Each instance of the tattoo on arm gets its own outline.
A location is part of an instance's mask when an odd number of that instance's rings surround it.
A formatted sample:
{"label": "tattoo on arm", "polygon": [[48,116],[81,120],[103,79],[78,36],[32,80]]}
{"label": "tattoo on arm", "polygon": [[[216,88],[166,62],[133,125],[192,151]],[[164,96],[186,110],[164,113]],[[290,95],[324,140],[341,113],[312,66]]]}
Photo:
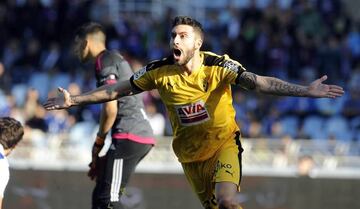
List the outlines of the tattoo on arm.
{"label": "tattoo on arm", "polygon": [[70,101],[72,105],[79,105],[77,98],[77,96],[70,96]]}
{"label": "tattoo on arm", "polygon": [[290,83],[279,79],[278,78],[270,77],[259,76],[253,73],[245,71],[246,72],[241,73],[237,79],[237,83],[242,87],[249,90],[253,90],[257,89],[259,91],[263,93],[276,95],[283,96],[300,96],[298,97],[306,96],[308,90],[307,87]]}
{"label": "tattoo on arm", "polygon": [[246,72],[246,71],[239,75],[238,80],[239,81],[237,81],[240,86],[246,89],[250,90],[254,90],[256,87],[257,78],[256,74],[250,72]]}
{"label": "tattoo on arm", "polygon": [[105,102],[110,100],[102,99],[97,99],[97,97],[91,94],[87,94],[89,95],[84,95],[70,96],[71,105],[77,106],[78,105],[83,105],[99,103]]}
{"label": "tattoo on arm", "polygon": [[267,89],[261,89],[262,92],[267,93],[283,96],[306,96],[307,88],[304,86],[294,84],[283,81],[279,79],[270,77],[266,77],[266,82],[269,84]]}
{"label": "tattoo on arm", "polygon": [[138,92],[134,92],[132,88],[126,82],[122,82],[122,83],[111,85],[106,85],[92,91],[76,96],[71,96],[70,98],[72,106],[73,105],[83,105],[88,104],[101,103],[117,99],[118,98],[125,96],[129,96],[137,93]]}

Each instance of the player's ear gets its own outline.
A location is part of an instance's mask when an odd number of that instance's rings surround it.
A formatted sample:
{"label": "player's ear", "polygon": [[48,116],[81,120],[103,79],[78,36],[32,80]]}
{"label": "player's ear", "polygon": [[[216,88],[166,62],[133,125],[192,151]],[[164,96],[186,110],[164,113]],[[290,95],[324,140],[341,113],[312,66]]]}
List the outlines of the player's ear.
{"label": "player's ear", "polygon": [[89,43],[87,39],[86,38],[83,42],[83,46],[82,49],[86,49],[87,46],[88,48]]}
{"label": "player's ear", "polygon": [[203,41],[201,37],[198,37],[195,44],[196,48],[196,49],[200,49],[203,43]]}

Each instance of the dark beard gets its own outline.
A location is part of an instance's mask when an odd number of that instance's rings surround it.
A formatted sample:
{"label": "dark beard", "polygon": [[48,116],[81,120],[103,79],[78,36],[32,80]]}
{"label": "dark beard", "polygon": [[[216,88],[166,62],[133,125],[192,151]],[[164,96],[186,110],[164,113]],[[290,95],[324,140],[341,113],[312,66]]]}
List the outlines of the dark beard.
{"label": "dark beard", "polygon": [[189,55],[190,56],[187,56],[184,63],[183,64],[177,63],[179,65],[186,65],[194,56],[195,49],[193,49]]}

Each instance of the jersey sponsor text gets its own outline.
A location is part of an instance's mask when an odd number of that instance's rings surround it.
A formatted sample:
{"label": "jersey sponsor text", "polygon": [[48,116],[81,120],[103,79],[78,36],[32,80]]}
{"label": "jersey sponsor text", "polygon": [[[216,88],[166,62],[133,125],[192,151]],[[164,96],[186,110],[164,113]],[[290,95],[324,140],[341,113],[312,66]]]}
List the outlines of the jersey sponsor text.
{"label": "jersey sponsor text", "polygon": [[178,115],[181,124],[185,126],[189,126],[202,123],[210,119],[208,112],[205,106],[203,101],[198,101],[198,102],[182,106],[176,106],[176,111]]}

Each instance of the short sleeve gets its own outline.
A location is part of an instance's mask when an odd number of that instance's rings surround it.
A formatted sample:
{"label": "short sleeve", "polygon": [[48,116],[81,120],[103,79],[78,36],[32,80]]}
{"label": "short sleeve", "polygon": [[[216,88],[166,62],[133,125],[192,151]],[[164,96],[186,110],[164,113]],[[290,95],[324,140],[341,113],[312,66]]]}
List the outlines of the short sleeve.
{"label": "short sleeve", "polygon": [[235,85],[239,84],[239,78],[242,73],[246,71],[246,69],[238,62],[231,59],[226,55],[225,54],[225,59],[220,63],[221,69],[219,73],[220,73],[221,80],[222,80],[227,83],[231,84],[235,84]]}
{"label": "short sleeve", "polygon": [[129,79],[132,74],[132,71],[130,66],[128,62],[119,54],[115,52],[113,52],[105,51],[97,57],[95,64],[95,74],[97,87],[108,84],[113,84],[120,81],[124,81]]}
{"label": "short sleeve", "polygon": [[116,67],[112,66],[111,66],[100,69],[102,70],[97,73],[96,77],[97,81],[96,86],[99,87],[103,85],[109,84],[113,84],[116,83],[119,77],[117,71],[116,72]]}

